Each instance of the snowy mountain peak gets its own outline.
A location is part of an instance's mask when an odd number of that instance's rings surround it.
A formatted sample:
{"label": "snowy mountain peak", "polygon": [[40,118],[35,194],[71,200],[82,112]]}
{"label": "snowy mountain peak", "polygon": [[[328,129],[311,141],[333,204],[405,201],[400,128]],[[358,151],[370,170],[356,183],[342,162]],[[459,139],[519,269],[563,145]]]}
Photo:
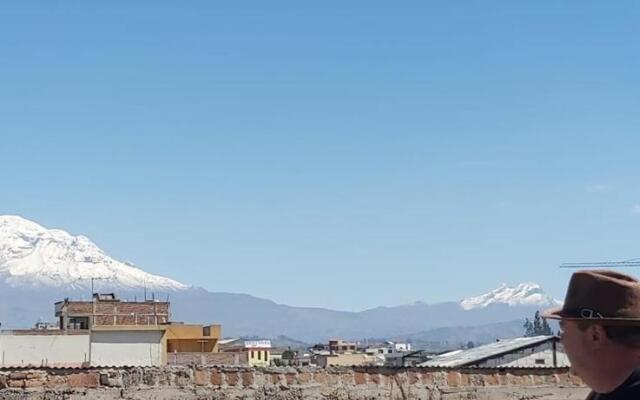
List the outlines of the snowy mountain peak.
{"label": "snowy mountain peak", "polygon": [[548,307],[562,304],[561,302],[546,294],[538,284],[530,282],[520,284],[514,287],[511,287],[503,283],[497,288],[485,294],[478,296],[465,299],[460,304],[463,309],[468,310],[487,307],[492,304],[506,304],[510,306],[535,306]]}
{"label": "snowy mountain peak", "polygon": [[157,290],[185,290],[188,286],[168,278],[149,274],[134,266],[112,259],[85,236],[74,236],[60,229],[47,229],[36,223],[18,216],[0,216],[0,278],[13,286],[42,286],[65,287],[74,289],[91,287],[91,278],[100,279],[100,286],[116,287],[123,289],[135,289],[144,287]]}

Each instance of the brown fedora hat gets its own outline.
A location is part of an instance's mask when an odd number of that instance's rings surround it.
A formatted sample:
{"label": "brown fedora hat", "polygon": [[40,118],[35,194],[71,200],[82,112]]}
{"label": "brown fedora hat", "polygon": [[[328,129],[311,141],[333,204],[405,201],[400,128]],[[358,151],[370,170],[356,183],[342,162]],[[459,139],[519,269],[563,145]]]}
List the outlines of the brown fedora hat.
{"label": "brown fedora hat", "polygon": [[606,325],[640,325],[640,281],[630,276],[612,271],[600,270],[576,271],[571,278],[563,307],[547,310],[541,314],[543,318],[564,320],[591,321]]}

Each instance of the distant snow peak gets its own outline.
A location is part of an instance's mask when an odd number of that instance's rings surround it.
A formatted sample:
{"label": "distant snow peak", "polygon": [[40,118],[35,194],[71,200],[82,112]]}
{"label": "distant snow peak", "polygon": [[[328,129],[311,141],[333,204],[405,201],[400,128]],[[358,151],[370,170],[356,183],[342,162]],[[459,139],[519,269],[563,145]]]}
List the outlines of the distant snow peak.
{"label": "distant snow peak", "polygon": [[460,302],[462,309],[469,310],[486,307],[492,304],[506,304],[510,306],[552,306],[561,304],[561,302],[546,294],[538,284],[531,282],[527,283],[522,283],[514,287],[511,287],[503,283],[497,288],[485,294],[475,297],[470,297]]}
{"label": "distant snow peak", "polygon": [[60,229],[47,229],[36,223],[18,216],[0,216],[0,277],[12,286],[42,286],[65,287],[75,289],[90,287],[92,278],[99,280],[102,287],[114,287],[124,289],[135,289],[145,287],[150,289],[171,291],[187,289],[188,286],[168,278],[150,274],[128,263],[123,263],[109,257],[89,239],[84,236],[74,236]]}

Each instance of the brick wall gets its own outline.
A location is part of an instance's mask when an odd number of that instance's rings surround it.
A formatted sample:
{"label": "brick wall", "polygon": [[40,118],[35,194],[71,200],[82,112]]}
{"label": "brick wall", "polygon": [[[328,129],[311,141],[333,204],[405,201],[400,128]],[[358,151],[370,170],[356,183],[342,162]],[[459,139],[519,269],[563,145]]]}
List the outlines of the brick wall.
{"label": "brick wall", "polygon": [[161,324],[169,321],[169,310],[170,304],[166,302],[133,302],[111,301],[81,302],[72,301],[67,304],[67,314],[70,316],[87,316],[94,315],[94,321],[97,326],[110,325],[114,325],[114,319],[116,325],[140,325]]}
{"label": "brick wall", "polygon": [[248,352],[231,352],[213,353],[191,352],[177,352],[167,354],[167,363],[170,365],[248,365]]}
{"label": "brick wall", "polygon": [[68,312],[69,314],[78,315],[90,315],[93,311],[93,307],[92,303],[88,302],[69,302],[67,306]]}
{"label": "brick wall", "polygon": [[150,399],[274,399],[291,400],[300,399],[363,400],[367,399],[494,400],[519,399],[584,399],[588,392],[579,379],[571,375],[564,369],[525,369],[505,371],[491,370],[444,370],[365,368],[278,368],[256,369],[237,367],[211,367],[203,368],[174,366],[162,368],[96,369],[76,370],[70,369],[0,370],[0,399],[64,399],[84,397],[108,400],[123,398]]}

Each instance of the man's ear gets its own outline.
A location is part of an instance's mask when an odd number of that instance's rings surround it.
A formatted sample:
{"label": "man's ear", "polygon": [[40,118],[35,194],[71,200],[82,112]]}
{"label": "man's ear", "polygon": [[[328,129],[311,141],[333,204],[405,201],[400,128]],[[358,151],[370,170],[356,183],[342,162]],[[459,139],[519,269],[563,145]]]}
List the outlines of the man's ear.
{"label": "man's ear", "polygon": [[587,335],[587,339],[590,345],[594,349],[599,349],[603,347],[607,343],[609,339],[603,326],[599,325],[592,325],[588,328]]}

